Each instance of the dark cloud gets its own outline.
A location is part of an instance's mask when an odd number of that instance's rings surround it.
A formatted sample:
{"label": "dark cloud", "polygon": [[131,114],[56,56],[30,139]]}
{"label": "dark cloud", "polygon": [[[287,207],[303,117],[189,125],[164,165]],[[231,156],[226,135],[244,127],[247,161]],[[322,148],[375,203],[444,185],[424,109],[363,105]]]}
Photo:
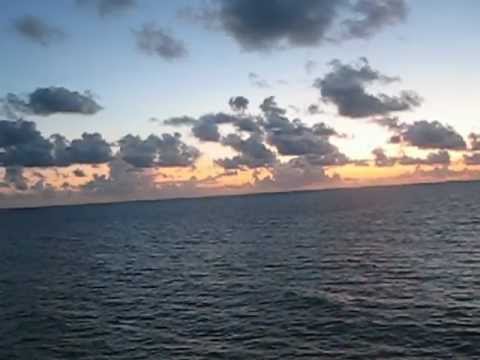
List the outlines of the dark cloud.
{"label": "dark cloud", "polygon": [[27,121],[4,121],[0,121],[0,166],[10,167],[11,166],[24,166],[29,167],[40,166],[51,166],[54,162],[52,151],[54,146],[48,139],[44,138],[40,132],[36,128],[35,123]]}
{"label": "dark cloud", "polygon": [[180,117],[173,117],[163,120],[163,124],[170,126],[176,127],[179,126],[190,126],[195,124],[197,120],[193,118],[188,116],[182,116]]}
{"label": "dark cloud", "polygon": [[229,104],[232,110],[236,112],[241,112],[241,113],[246,111],[248,107],[249,101],[248,99],[242,96],[237,96],[229,99]]}
{"label": "dark cloud", "polygon": [[344,28],[344,37],[349,38],[370,38],[378,32],[384,27],[396,25],[405,21],[408,13],[407,5],[405,0],[357,0],[352,9],[356,16],[346,20],[343,22]]}
{"label": "dark cloud", "polygon": [[240,154],[231,158],[220,159],[215,162],[226,169],[253,168],[264,167],[268,167],[272,165],[276,162],[276,155],[263,144],[263,139],[256,135],[251,135],[245,140],[236,134],[230,134],[222,139],[222,144],[232,148]]}
{"label": "dark cloud", "polygon": [[343,163],[347,160],[345,156],[339,152],[338,148],[329,142],[329,137],[339,135],[335,130],[322,123],[315,124],[311,127],[307,126],[298,119],[289,119],[286,115],[286,109],[279,107],[273,96],[264,100],[260,107],[263,113],[263,117],[261,123],[267,134],[267,142],[271,145],[275,147],[280,155],[291,156],[302,156],[312,164],[321,165],[334,165]]}
{"label": "dark cloud", "polygon": [[131,165],[138,168],[161,167],[186,167],[194,165],[201,153],[195,148],[184,143],[181,139],[180,134],[176,133],[174,134],[162,134],[161,136],[151,135],[144,140],[138,136],[128,135],[119,140],[119,151],[118,155],[122,160]]}
{"label": "dark cloud", "polygon": [[169,118],[163,121],[163,124],[176,127],[179,126],[191,126],[192,134],[201,141],[208,142],[219,142],[221,137],[219,125],[230,124],[234,126],[237,130],[252,133],[261,131],[256,120],[249,116],[244,116],[243,114],[235,115],[228,114],[221,112],[217,113],[213,113],[202,115],[197,119],[187,116]]}
{"label": "dark cloud", "polygon": [[111,149],[109,144],[97,133],[93,134],[84,133],[81,139],[75,139],[70,142],[60,135],[54,135],[50,138],[45,138],[36,128],[35,123],[27,121],[0,121],[0,166],[8,167],[12,166],[35,167],[64,166],[68,166],[72,164],[97,164],[109,161],[111,157]]}
{"label": "dark cloud", "polygon": [[105,163],[111,160],[112,156],[112,151],[109,143],[107,143],[99,133],[83,133],[81,139],[74,139],[69,143],[66,139],[59,135],[53,135],[52,140],[54,145],[55,161],[57,165],[66,164],[64,165],[77,164],[96,164]]}
{"label": "dark cloud", "polygon": [[332,70],[323,77],[315,80],[314,86],[320,90],[323,100],[328,103],[336,105],[340,115],[353,118],[359,118],[373,116],[387,115],[392,112],[406,111],[420,105],[422,100],[417,94],[411,91],[403,91],[397,96],[390,96],[383,93],[375,94],[371,94],[366,91],[366,87],[372,84],[387,84],[400,79],[387,76],[371,68],[366,58],[360,58],[358,64],[344,64],[338,60],[334,60],[330,63]]}
{"label": "dark cloud", "polygon": [[164,124],[175,127],[184,126],[190,126],[193,134],[196,138],[202,141],[209,142],[218,142],[220,139],[220,134],[218,126],[219,123],[223,123],[223,113],[216,114],[207,114],[197,119],[187,116],[175,117],[169,118],[163,121]]}
{"label": "dark cloud", "polygon": [[292,46],[311,46],[319,44],[324,38],[336,14],[338,7],[345,1],[313,0],[304,0],[300,1],[290,0],[269,0],[265,1],[249,0],[223,0],[218,2],[218,14],[222,29],[236,39],[245,50],[262,50],[276,48],[283,45]]}
{"label": "dark cloud", "polygon": [[[403,143],[423,149],[435,149],[458,150],[462,150],[466,149],[466,143],[462,136],[458,133],[450,126],[444,125],[437,121],[429,121],[425,120],[417,121],[411,124],[404,123],[400,122],[398,118],[394,117],[380,117],[371,121],[385,128],[394,133],[389,139],[389,143],[394,144],[399,144]],[[476,143],[476,138],[475,134],[470,134],[471,146],[473,150]]]}
{"label": "dark cloud", "polygon": [[88,92],[82,93],[69,90],[63,87],[49,87],[47,88],[38,88],[27,96],[27,100],[15,94],[8,94],[3,101],[12,111],[28,114],[32,114],[46,116],[58,113],[65,113],[89,115],[95,114],[103,108],[93,99],[92,93]]}
{"label": "dark cloud", "polygon": [[171,61],[186,57],[188,52],[184,42],[172,36],[168,31],[153,24],[144,24],[141,30],[137,31],[134,31],[137,47],[143,52],[151,56],[156,55],[167,61]]}
{"label": "dark cloud", "polygon": [[257,119],[256,119],[252,117],[239,117],[233,124],[236,128],[237,130],[242,131],[249,133],[261,133],[262,131],[260,127],[259,126]]}
{"label": "dark cloud", "polygon": [[278,106],[273,95],[269,97],[265,98],[260,107],[262,111],[266,116],[275,117],[279,117],[279,120],[283,120],[281,121],[284,122],[284,119],[279,116],[284,115],[286,114],[286,110]]}
{"label": "dark cloud", "polygon": [[101,16],[115,15],[133,9],[137,5],[135,0],[76,0],[77,5],[82,6],[95,6],[98,13]]}
{"label": "dark cloud", "polygon": [[[240,154],[232,158],[218,160],[217,163],[226,168],[253,168],[272,165],[276,161],[275,155],[264,143],[274,147],[279,155],[302,157],[304,161],[316,166],[328,166],[345,164],[350,160],[337,149],[329,140],[332,136],[344,137],[322,122],[307,127],[300,119],[289,119],[286,115],[287,111],[279,106],[273,97],[267,97],[260,106],[263,116],[254,116],[241,114],[233,115],[222,113],[207,114],[195,119],[188,117],[171,118],[164,121],[165,124],[176,126],[186,125],[191,126],[192,134],[201,141],[220,142],[224,145],[232,148]],[[240,134],[231,134],[222,138],[219,126],[224,124],[232,125],[239,132],[249,133],[249,137],[245,139]],[[234,102],[239,98],[232,98],[230,103]],[[241,103],[246,104],[246,99],[242,99]]]}
{"label": "dark cloud", "polygon": [[58,42],[63,40],[66,36],[64,31],[57,27],[48,24],[39,18],[35,16],[29,15],[25,15],[15,20],[13,24],[15,30],[18,34],[31,41],[39,44],[45,46],[51,45]]}
{"label": "dark cloud", "polygon": [[[354,38],[365,38],[370,37],[388,26],[394,25],[404,20],[407,14],[405,0],[359,0],[355,1],[341,0],[262,0],[217,0],[202,9],[188,12],[190,18],[207,24],[210,28],[222,30],[238,42],[242,48],[248,51],[260,51],[293,47],[310,47],[319,45],[326,42],[331,42]],[[335,36],[339,31],[343,36]],[[341,28],[337,29],[339,23]]]}
{"label": "dark cloud", "polygon": [[78,168],[73,171],[73,175],[76,177],[80,177],[81,178],[86,177],[86,176],[85,172],[81,169]]}
{"label": "dark cloud", "polygon": [[39,131],[37,130],[34,122],[26,121],[16,121],[0,120],[0,148],[9,148],[7,147],[17,146],[28,143],[32,141],[37,141],[43,138]]}
{"label": "dark cloud", "polygon": [[300,129],[292,131],[278,131],[270,132],[267,139],[270,144],[276,147],[278,151],[281,155],[292,156],[296,156],[310,154],[327,154],[333,152],[335,147],[328,140],[328,138],[316,135],[308,129]]}
{"label": "dark cloud", "polygon": [[218,125],[215,121],[215,117],[207,115],[201,118],[192,128],[192,132],[195,137],[202,141],[218,142],[220,139],[220,134],[219,130]]}
{"label": "dark cloud", "polygon": [[451,126],[444,125],[437,121],[432,121],[420,120],[422,121],[417,121],[412,124],[406,124],[400,135],[402,141],[412,146],[424,149],[438,149],[461,150],[466,149],[466,144],[462,136],[455,131]]}
{"label": "dark cloud", "polygon": [[255,120],[248,116],[234,115],[226,114],[221,112],[214,114],[208,114],[201,116],[198,120],[197,124],[194,125],[192,129],[193,134],[199,139],[203,141],[220,141],[220,135],[218,125],[227,124],[231,124],[239,130],[247,132],[258,132],[259,130]]}
{"label": "dark cloud", "polygon": [[262,78],[257,74],[253,72],[251,72],[248,74],[248,78],[251,84],[256,87],[261,88],[269,88],[270,86],[270,85],[266,80]]}

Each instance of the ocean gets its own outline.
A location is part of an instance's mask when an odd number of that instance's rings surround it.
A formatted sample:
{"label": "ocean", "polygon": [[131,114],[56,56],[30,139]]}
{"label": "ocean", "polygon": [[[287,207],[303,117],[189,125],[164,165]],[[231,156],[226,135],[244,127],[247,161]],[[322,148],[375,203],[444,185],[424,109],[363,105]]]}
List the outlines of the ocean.
{"label": "ocean", "polygon": [[11,210],[0,210],[0,359],[376,359],[480,359],[480,184],[472,182],[243,196]]}

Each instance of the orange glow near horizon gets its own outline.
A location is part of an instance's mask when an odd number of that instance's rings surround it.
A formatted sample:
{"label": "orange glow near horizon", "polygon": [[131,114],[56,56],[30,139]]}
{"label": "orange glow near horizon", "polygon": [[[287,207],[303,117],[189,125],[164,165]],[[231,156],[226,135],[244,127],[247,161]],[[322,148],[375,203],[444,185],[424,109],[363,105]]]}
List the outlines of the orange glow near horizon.
{"label": "orange glow near horizon", "polygon": [[[480,172],[480,166],[472,166],[466,167],[462,161],[454,161],[447,169],[440,166],[433,166],[397,165],[389,167],[376,167],[371,160],[368,166],[357,166],[353,164],[326,168],[326,174],[330,176],[339,175],[341,182],[311,184],[313,188],[356,186],[369,186],[391,184],[404,184],[428,181],[438,181],[479,178]],[[220,193],[229,189],[253,187],[257,180],[272,176],[271,171],[265,168],[253,170],[244,170],[226,171],[206,157],[202,157],[193,168],[173,168],[151,169],[144,170],[160,188],[164,185],[172,184],[193,183],[199,188],[214,190],[218,189]],[[32,169],[25,169],[24,175],[31,186],[40,180],[56,189],[69,189],[75,191],[98,176],[111,177],[110,170],[107,164],[102,164],[94,167],[89,165],[72,166],[64,168]],[[446,170],[444,176],[435,178],[432,170],[441,171]],[[73,175],[75,169],[81,169],[85,174],[84,178]],[[4,187],[0,191],[4,193],[12,190]],[[0,176],[4,176],[5,170],[1,169]]]}

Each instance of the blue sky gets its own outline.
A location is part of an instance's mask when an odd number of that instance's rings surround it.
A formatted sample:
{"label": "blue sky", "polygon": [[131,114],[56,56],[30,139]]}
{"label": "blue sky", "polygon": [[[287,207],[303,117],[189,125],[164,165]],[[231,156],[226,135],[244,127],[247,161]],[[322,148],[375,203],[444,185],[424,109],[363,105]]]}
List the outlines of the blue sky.
{"label": "blue sky", "polygon": [[[400,114],[402,121],[409,122],[422,119],[437,120],[451,125],[465,137],[471,132],[480,132],[478,105],[480,74],[477,69],[480,58],[479,26],[480,2],[473,0],[449,1],[443,0],[407,1],[409,13],[405,22],[384,28],[369,39],[354,39],[340,43],[266,51],[246,51],[227,32],[208,29],[201,24],[178,16],[178,11],[187,6],[203,6],[203,1],[168,1],[138,0],[135,7],[114,15],[99,16],[94,6],[95,0],[80,7],[73,1],[48,0],[40,1],[19,0],[3,2],[0,17],[0,36],[2,77],[0,83],[0,98],[9,93],[27,95],[37,88],[57,86],[78,91],[91,90],[95,95],[95,100],[105,108],[93,116],[55,114],[47,117],[29,116],[44,134],[61,133],[71,140],[85,132],[100,132],[109,142],[129,133],[145,136],[151,133],[169,132],[173,129],[147,120],[152,117],[159,119],[182,115],[199,116],[209,112],[228,111],[227,101],[232,96],[241,95],[250,99],[250,109],[255,109],[268,96],[274,95],[282,106],[294,105],[304,109],[319,99],[319,90],[312,87],[314,79],[328,72],[328,62],[336,58],[348,64],[362,56],[367,57],[372,67],[384,74],[400,77],[402,81],[384,90],[389,93],[402,89],[412,89],[422,96],[424,103],[413,111]],[[340,132],[351,134],[350,141],[338,140],[347,155],[362,158],[368,157],[373,147],[385,145],[385,130],[365,122],[338,116],[332,108],[320,119]],[[188,51],[187,57],[170,61],[138,51],[133,33],[147,23],[153,23],[168,30],[174,37],[183,41]],[[34,15],[46,23],[63,29],[66,35],[62,41],[46,46],[35,43],[17,33],[13,26],[15,20],[25,15]],[[260,88],[253,85],[248,76],[252,71],[270,84],[269,88]],[[305,72],[305,62],[312,59],[317,65],[312,73]],[[320,118],[301,114],[303,121],[311,125]],[[203,147],[190,136],[188,129],[180,129],[186,138]]]}
{"label": "blue sky", "polygon": [[[137,131],[143,135],[156,129],[146,120],[152,116],[161,118],[185,113],[194,115],[225,108],[228,97],[241,93],[258,102],[266,95],[275,95],[280,99],[301,103],[303,97],[316,95],[309,87],[313,79],[305,73],[303,66],[308,58],[320,63],[315,73],[321,73],[325,63],[334,58],[349,60],[366,55],[376,67],[386,73],[401,76],[405,84],[422,94],[427,99],[424,116],[442,118],[467,130],[468,124],[475,121],[475,112],[465,109],[479,94],[474,89],[460,92],[480,80],[479,72],[475,71],[480,59],[480,49],[478,25],[480,5],[477,1],[410,1],[410,15],[408,21],[385,32],[370,40],[353,40],[340,45],[282,51],[272,54],[244,52],[223,33],[209,31],[176,17],[177,10],[190,2],[140,1],[140,7],[126,14],[101,18],[95,15],[92,8],[79,8],[71,1],[46,0],[41,2],[20,0],[5,3],[0,18],[3,30],[0,34],[0,42],[3,50],[0,65],[4,71],[0,87],[1,93],[26,93],[40,86],[58,85],[80,90],[92,89],[106,109],[94,119],[84,118],[78,121],[58,117],[42,119],[38,126],[48,132],[62,132],[69,136],[77,136],[86,129],[100,131],[112,139],[126,132]],[[150,20],[168,28],[188,44],[190,57],[171,63],[137,52],[131,32]],[[68,35],[61,44],[45,47],[35,45],[13,33],[9,26],[15,18],[25,14],[34,14],[53,24],[63,27]],[[248,81],[248,72],[258,73],[275,85],[270,89],[254,89]],[[293,88],[274,83],[282,78],[295,86]]]}

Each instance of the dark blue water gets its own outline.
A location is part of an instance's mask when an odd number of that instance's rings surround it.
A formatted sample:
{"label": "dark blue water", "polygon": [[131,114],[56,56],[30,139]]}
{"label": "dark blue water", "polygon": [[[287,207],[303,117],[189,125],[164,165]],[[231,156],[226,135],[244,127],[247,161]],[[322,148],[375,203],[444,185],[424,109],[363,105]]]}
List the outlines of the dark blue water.
{"label": "dark blue water", "polygon": [[0,213],[0,359],[453,359],[480,359],[480,183],[348,190],[257,196],[6,211]]}

